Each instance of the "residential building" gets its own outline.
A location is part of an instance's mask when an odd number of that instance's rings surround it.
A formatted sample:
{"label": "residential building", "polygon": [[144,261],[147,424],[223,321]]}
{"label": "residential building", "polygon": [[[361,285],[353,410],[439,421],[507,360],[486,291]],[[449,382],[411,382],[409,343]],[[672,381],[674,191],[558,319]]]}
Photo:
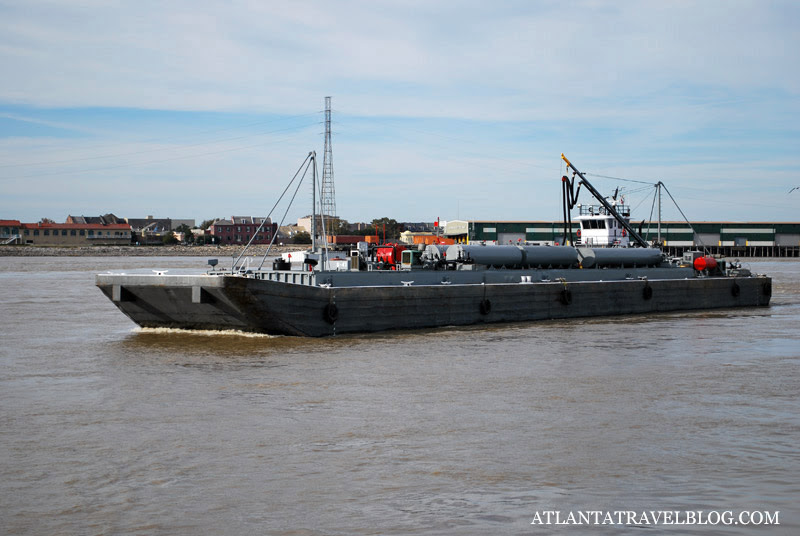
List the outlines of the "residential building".
{"label": "residential building", "polygon": [[164,237],[171,232],[184,225],[190,228],[194,227],[195,223],[195,219],[154,218],[151,214],[144,218],[126,218],[125,220],[130,226],[134,234],[134,242],[145,244],[152,243],[161,243]]}
{"label": "residential building", "polygon": [[210,227],[210,233],[215,239],[215,243],[224,244],[245,244],[250,243],[251,239],[253,244],[269,244],[272,240],[273,235],[277,230],[277,224],[271,222],[271,218],[243,216],[232,216],[231,219],[226,219],[216,220]]}
{"label": "residential building", "polygon": [[0,244],[18,244],[20,240],[20,234],[21,222],[18,220],[4,220],[0,219]]}
{"label": "residential building", "polygon": [[307,232],[304,228],[297,225],[286,225],[278,228],[277,233],[277,240],[281,242],[291,242],[294,238],[299,232]]}

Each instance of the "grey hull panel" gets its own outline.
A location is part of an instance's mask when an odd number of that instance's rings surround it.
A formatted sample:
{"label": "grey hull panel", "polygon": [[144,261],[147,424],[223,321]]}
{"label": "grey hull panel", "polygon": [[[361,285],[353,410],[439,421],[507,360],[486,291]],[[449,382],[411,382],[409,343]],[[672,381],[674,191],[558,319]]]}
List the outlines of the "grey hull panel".
{"label": "grey hull panel", "polygon": [[697,278],[683,279],[489,284],[350,287],[321,287],[239,277],[98,275],[96,284],[133,322],[146,327],[171,327],[187,329],[234,329],[275,334],[307,336],[325,336],[346,333],[504,322],[511,322],[721,308],[764,306],[769,304],[772,279],[765,277],[737,278]]}

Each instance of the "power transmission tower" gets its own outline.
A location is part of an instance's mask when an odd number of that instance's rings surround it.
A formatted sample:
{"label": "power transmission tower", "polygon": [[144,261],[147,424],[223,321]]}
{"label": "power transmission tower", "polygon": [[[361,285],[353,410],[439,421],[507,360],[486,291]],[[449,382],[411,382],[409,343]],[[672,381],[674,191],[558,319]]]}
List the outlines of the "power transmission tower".
{"label": "power transmission tower", "polygon": [[336,204],[335,197],[334,177],[332,159],[331,132],[331,96],[325,97],[325,134],[323,164],[323,171],[321,191],[321,209],[324,222],[325,232],[330,235],[335,235]]}

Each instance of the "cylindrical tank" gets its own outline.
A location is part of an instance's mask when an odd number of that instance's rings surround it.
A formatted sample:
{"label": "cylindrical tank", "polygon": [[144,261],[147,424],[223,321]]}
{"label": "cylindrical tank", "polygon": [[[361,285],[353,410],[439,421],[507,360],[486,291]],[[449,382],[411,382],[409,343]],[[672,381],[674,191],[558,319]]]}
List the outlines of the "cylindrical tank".
{"label": "cylindrical tank", "polygon": [[693,263],[695,270],[702,271],[706,269],[710,271],[714,270],[717,266],[717,262],[715,258],[710,256],[703,256],[695,259]]}
{"label": "cylindrical tank", "polygon": [[449,246],[445,245],[431,244],[426,246],[423,252],[422,257],[423,261],[436,262],[440,260],[445,260],[446,252]]}
{"label": "cylindrical tank", "polygon": [[540,266],[546,268],[550,266],[555,267],[569,267],[578,263],[578,255],[575,248],[567,246],[527,246],[518,246],[523,252],[523,265],[529,267],[536,267]]}
{"label": "cylindrical tank", "polygon": [[650,266],[659,264],[662,259],[662,253],[660,249],[652,248],[577,248],[581,266],[584,268],[602,267],[613,267]]}
{"label": "cylindrical tank", "polygon": [[448,247],[446,254],[446,259],[450,262],[459,260],[464,261],[471,261],[477,264],[491,266],[496,268],[503,267],[518,267],[522,265],[523,257],[522,251],[519,247],[511,245],[468,245],[456,244]]}

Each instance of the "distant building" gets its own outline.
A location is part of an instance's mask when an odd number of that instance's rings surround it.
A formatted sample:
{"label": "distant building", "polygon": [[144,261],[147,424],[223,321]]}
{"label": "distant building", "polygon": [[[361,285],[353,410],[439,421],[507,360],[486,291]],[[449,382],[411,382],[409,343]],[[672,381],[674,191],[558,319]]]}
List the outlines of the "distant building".
{"label": "distant building", "polygon": [[[183,225],[191,228],[195,227],[195,220],[193,219],[154,218],[152,215],[145,218],[126,218],[124,221],[128,223],[135,232],[146,230],[157,233],[164,233],[175,230]],[[92,223],[87,221],[86,223]]]}
{"label": "distant building", "polygon": [[[661,221],[661,246],[668,254],[679,255],[690,249],[704,249],[712,254],[747,257],[758,256],[800,257],[800,222],[705,222]],[[517,244],[523,243],[546,245],[558,245],[564,242],[564,221],[520,221],[454,220],[446,223],[443,236],[454,239],[458,243]],[[640,223],[632,222],[632,226],[650,243],[658,240],[658,223],[645,221]],[[581,226],[573,221],[573,236],[570,242],[581,245],[580,237],[577,231]]]}
{"label": "distant building", "polygon": [[428,244],[453,244],[454,240],[450,238],[445,238],[441,235],[430,232],[414,232],[406,230],[400,233],[400,242],[411,245]]}
{"label": "distant building", "polygon": [[403,222],[399,225],[406,231],[410,231],[415,233],[432,232],[434,229],[434,224],[427,222]]}
{"label": "distant building", "polygon": [[348,231],[353,232],[362,231],[372,227],[372,223],[360,222],[354,223],[348,223]]}
{"label": "distant building", "polygon": [[157,243],[161,243],[164,237],[183,225],[191,228],[195,226],[195,219],[187,219],[156,218],[150,215],[145,218],[126,218],[125,220],[130,226],[134,235],[134,241],[142,244]]}
{"label": "distant building", "polygon": [[21,243],[31,245],[54,246],[118,245],[131,245],[131,227],[127,224],[73,223],[20,223]]}
{"label": "distant building", "polygon": [[[324,230],[326,234],[330,235],[332,229],[336,230],[340,227],[341,219],[337,216],[326,216],[324,222]],[[301,228],[310,234],[311,234],[312,222],[312,216],[308,215],[297,220],[297,226]],[[318,236],[322,236],[323,226],[322,215],[317,215],[316,220],[316,224],[318,228]]]}
{"label": "distant building", "polygon": [[20,234],[21,222],[17,220],[0,220],[0,244],[18,244],[20,240]]}
{"label": "distant building", "polygon": [[271,218],[257,217],[234,216],[229,219],[216,220],[210,227],[210,233],[215,239],[215,243],[222,244],[247,244],[253,239],[252,243],[257,244],[269,244],[272,240],[273,235],[277,230],[277,224],[271,222]]}
{"label": "distant building", "polygon": [[302,232],[307,232],[304,228],[297,225],[288,225],[284,226],[280,226],[277,231],[277,241],[289,241],[293,240],[297,233]]}
{"label": "distant building", "polygon": [[190,229],[195,227],[196,223],[195,219],[175,219],[171,219],[172,225],[172,229],[173,231],[178,228],[184,225]]}
{"label": "distant building", "polygon": [[69,215],[65,223],[86,224],[100,224],[104,225],[113,224],[122,224],[126,223],[124,219],[118,217],[111,213],[101,216],[92,216],[88,217],[84,216],[75,216]]}
{"label": "distant building", "polygon": [[304,230],[310,234],[311,232],[311,225],[312,216],[306,216],[301,218],[298,218],[297,222],[297,226]]}

